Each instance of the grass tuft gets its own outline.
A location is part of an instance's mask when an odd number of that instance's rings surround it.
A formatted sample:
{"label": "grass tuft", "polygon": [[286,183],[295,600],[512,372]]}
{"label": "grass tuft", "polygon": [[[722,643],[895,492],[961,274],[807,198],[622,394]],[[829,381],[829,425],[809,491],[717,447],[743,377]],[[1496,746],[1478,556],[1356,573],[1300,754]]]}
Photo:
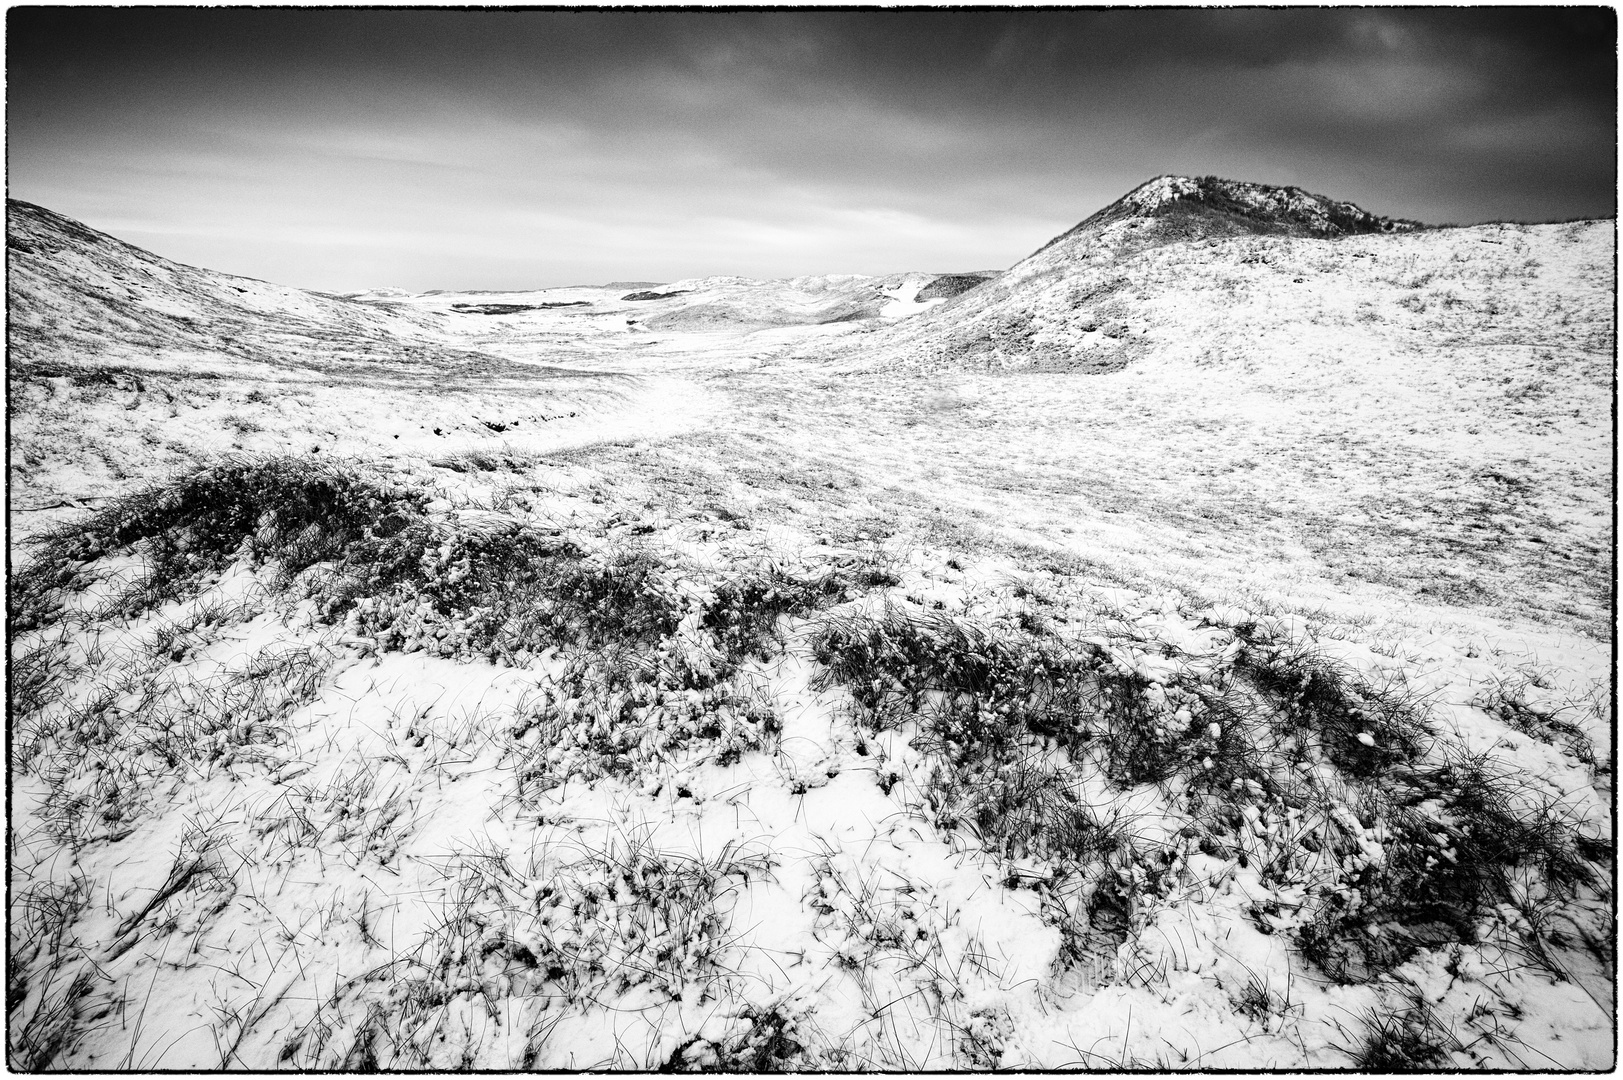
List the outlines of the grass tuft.
{"label": "grass tuft", "polygon": [[[1364,791],[1362,817],[1382,839],[1380,859],[1355,858],[1344,881],[1347,890],[1334,895],[1298,933],[1296,942],[1305,955],[1338,982],[1362,982],[1405,961],[1419,949],[1453,942],[1476,943],[1486,921],[1515,936],[1534,959],[1559,972],[1547,953],[1548,913],[1574,898],[1580,888],[1597,886],[1604,880],[1597,866],[1611,857],[1606,844],[1579,831],[1576,815],[1485,755],[1449,749],[1439,761]],[[1505,909],[1520,916],[1505,922]]]}
{"label": "grass tuft", "polygon": [[60,699],[75,672],[69,663],[63,638],[59,636],[53,639],[42,638],[27,647],[13,650],[7,683],[10,712],[14,722],[34,715]]}
{"label": "grass tuft", "polygon": [[780,1004],[769,1006],[746,1006],[738,1015],[742,1028],[715,1042],[696,1036],[682,1043],[657,1070],[662,1073],[707,1072],[731,1074],[754,1073],[778,1073],[805,1069],[804,1057],[806,1049],[800,1020]]}
{"label": "grass tuft", "polygon": [[1362,1013],[1364,1028],[1361,1042],[1348,1051],[1358,1069],[1376,1073],[1431,1071],[1446,1069],[1454,1064],[1452,1051],[1458,1047],[1458,1040],[1440,1025],[1428,1004],[1416,993],[1411,995],[1407,1007],[1399,1009],[1373,1008]]}
{"label": "grass tuft", "polygon": [[1247,643],[1235,660],[1235,668],[1279,708],[1280,720],[1318,744],[1337,767],[1356,778],[1373,778],[1421,757],[1432,734],[1417,708],[1400,694],[1375,688],[1344,667],[1307,648]]}
{"label": "grass tuft", "polygon": [[782,640],[777,634],[780,618],[800,616],[848,598],[847,588],[837,573],[827,571],[814,575],[800,575],[779,564],[769,563],[764,566],[724,580],[715,588],[713,598],[706,606],[700,625],[713,635],[725,655],[738,659],[751,658],[765,659]]}

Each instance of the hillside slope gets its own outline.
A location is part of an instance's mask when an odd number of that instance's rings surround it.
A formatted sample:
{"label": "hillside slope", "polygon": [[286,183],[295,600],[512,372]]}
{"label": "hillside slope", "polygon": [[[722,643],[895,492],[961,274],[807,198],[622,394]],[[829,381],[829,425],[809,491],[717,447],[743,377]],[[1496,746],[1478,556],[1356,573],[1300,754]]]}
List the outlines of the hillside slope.
{"label": "hillside slope", "polygon": [[[846,372],[928,374],[938,383],[978,380],[978,422],[996,424],[1002,460],[1018,460],[1028,442],[1014,432],[1040,426],[1047,456],[1094,464],[1074,487],[1115,506],[1157,503],[1206,520],[1234,522],[1240,504],[1294,506],[1303,530],[1294,537],[1347,573],[1392,583],[1430,577],[1425,587],[1465,600],[1511,603],[1536,596],[1535,608],[1604,619],[1612,567],[1606,486],[1611,456],[1611,376],[1615,331],[1615,228],[1611,221],[1421,229],[1285,190],[1231,185],[1218,206],[1195,181],[1151,181],[976,290],[893,327],[831,344],[828,354]],[[1563,529],[1560,550],[1519,532],[1538,521]],[[1001,375],[1061,375],[1060,380],[1007,382]],[[1446,563],[1458,579],[1441,584],[1432,573]]]}
{"label": "hillside slope", "polygon": [[212,365],[237,361],[306,367],[352,363],[449,362],[474,356],[453,357],[436,318],[396,305],[381,306],[178,264],[32,203],[7,200],[7,260],[10,296],[8,339],[11,363],[71,362],[89,357],[175,364],[204,361]]}
{"label": "hillside slope", "polygon": [[1266,257],[1258,253],[1294,240],[1323,242],[1342,237],[1395,236],[1420,230],[1418,223],[1378,217],[1350,204],[1288,188],[1204,178],[1162,176],[1147,182],[1053,240],[996,278],[913,322],[862,344],[861,353],[879,363],[919,366],[1053,368],[1108,372],[1122,365],[1153,341],[1138,341],[1152,327],[1134,311],[1135,302],[1158,290],[1178,293],[1207,286],[1168,273],[1193,257],[1198,263],[1258,262]]}

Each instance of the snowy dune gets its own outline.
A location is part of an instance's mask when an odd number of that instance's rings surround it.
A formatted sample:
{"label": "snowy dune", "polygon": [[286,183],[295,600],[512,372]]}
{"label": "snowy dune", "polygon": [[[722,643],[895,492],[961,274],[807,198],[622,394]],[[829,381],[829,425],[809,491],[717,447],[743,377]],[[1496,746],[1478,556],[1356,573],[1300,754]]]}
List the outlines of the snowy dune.
{"label": "snowy dune", "polygon": [[1162,177],[985,283],[923,273],[419,295],[384,289],[343,300],[178,266],[39,209],[11,203],[11,1063],[20,1068],[1210,1069],[1606,1069],[1615,1063],[1610,503],[1613,222],[1418,230],[1295,190]]}

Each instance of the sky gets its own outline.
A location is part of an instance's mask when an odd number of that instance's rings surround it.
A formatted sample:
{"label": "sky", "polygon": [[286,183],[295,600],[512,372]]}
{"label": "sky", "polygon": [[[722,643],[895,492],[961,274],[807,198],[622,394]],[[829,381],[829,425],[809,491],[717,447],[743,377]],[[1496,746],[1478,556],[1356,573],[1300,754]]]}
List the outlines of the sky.
{"label": "sky", "polygon": [[307,288],[506,289],[732,274],[755,277],[1005,268],[1148,178],[1170,172],[1295,185],[1384,214],[1442,224],[1615,215],[1617,122],[1616,12],[1611,8],[1159,9],[980,11],[569,11],[12,7],[6,22],[8,192],[181,262]]}

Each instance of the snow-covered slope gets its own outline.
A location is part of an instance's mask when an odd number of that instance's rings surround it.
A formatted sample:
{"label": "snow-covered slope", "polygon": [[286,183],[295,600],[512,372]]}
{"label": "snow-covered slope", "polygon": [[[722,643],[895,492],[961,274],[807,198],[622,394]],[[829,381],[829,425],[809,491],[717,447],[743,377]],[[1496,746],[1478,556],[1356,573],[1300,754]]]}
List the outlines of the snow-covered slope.
{"label": "snow-covered slope", "polygon": [[182,265],[95,230],[62,215],[26,202],[7,200],[7,260],[10,296],[8,340],[12,362],[79,360],[91,356],[180,364],[202,361],[215,365],[228,360],[310,366],[335,362],[398,363],[424,359],[431,345],[447,344],[433,317],[398,306],[381,306]]}
{"label": "snow-covered slope", "polygon": [[[1611,573],[1610,511],[1602,492],[1612,457],[1611,377],[1615,332],[1615,227],[1610,220],[1415,230],[1289,190],[1229,185],[1225,206],[1250,193],[1252,215],[1207,216],[1200,183],[1163,178],[1149,183],[988,283],[898,325],[828,344],[837,370],[922,375],[937,383],[979,385],[980,421],[1007,432],[1045,420],[1047,451],[1118,477],[1111,487],[1209,518],[1225,518],[1249,491],[1324,519],[1301,540],[1317,549],[1335,532],[1336,566],[1388,580],[1446,562],[1465,577],[1443,591],[1475,590],[1487,574],[1528,575],[1493,589],[1507,599],[1537,596],[1540,610],[1583,610],[1600,619]],[[1457,501],[1467,494],[1511,523],[1560,522],[1565,543],[1559,554],[1539,540],[1440,540],[1474,515]],[[1385,541],[1354,539],[1360,534],[1414,538],[1369,563],[1362,554]],[[999,434],[987,447],[1007,460],[1027,441]],[[1552,571],[1573,588],[1557,601],[1547,591]],[[1258,233],[1260,215],[1277,200],[1285,208]],[[1277,469],[1289,457],[1304,467]]]}

